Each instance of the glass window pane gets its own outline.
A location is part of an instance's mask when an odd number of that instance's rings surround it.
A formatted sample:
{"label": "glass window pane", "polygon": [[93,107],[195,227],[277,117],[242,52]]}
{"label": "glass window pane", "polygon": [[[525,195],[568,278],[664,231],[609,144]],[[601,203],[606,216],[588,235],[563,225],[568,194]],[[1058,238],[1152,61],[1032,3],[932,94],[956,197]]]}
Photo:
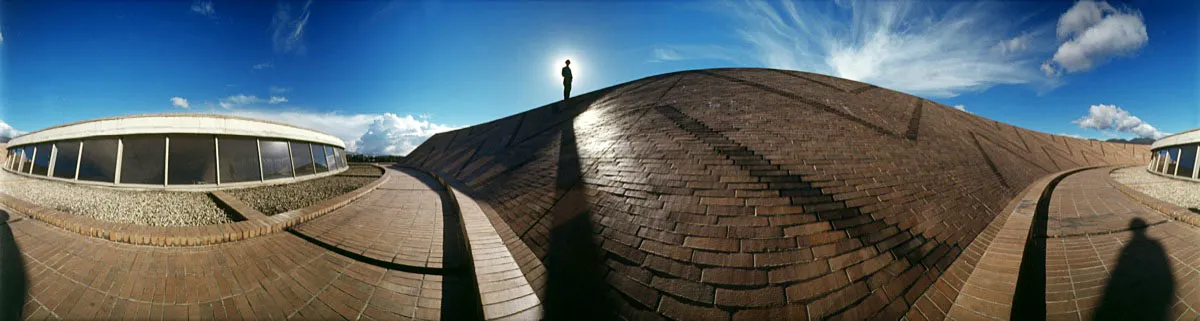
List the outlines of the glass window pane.
{"label": "glass window pane", "polygon": [[324,172],[328,171],[328,160],[324,153],[324,149],[322,145],[316,144],[312,144],[312,151],[313,159],[315,162],[317,172]]}
{"label": "glass window pane", "polygon": [[311,154],[310,145],[307,143],[295,142],[291,142],[293,160],[295,167],[295,172],[297,176],[310,175],[315,173],[313,167],[313,160]]}
{"label": "glass window pane", "polygon": [[33,169],[32,174],[37,175],[44,176],[48,175],[49,168],[51,159],[50,159],[52,152],[52,143],[43,143],[35,146],[35,150],[36,154],[33,160]]}
{"label": "glass window pane", "polygon": [[168,184],[175,185],[206,184],[216,184],[216,161],[215,148],[213,136],[193,135],[170,135],[170,140],[168,164]]}
{"label": "glass window pane", "polygon": [[58,151],[56,156],[55,165],[53,176],[59,178],[74,179],[78,163],[79,141],[69,141],[67,142],[60,142],[54,143]]}
{"label": "glass window pane", "polygon": [[219,138],[220,167],[221,183],[232,182],[258,181],[261,179],[258,158],[258,149],[256,139],[252,138],[228,136],[223,136]]}
{"label": "glass window pane", "polygon": [[113,138],[103,138],[99,139],[89,139],[84,142],[79,172],[79,179],[82,180],[104,182],[114,182],[115,176],[117,145],[117,139]]}
{"label": "glass window pane", "polygon": [[1177,167],[1179,159],[1180,148],[1178,147],[1167,148],[1167,158],[1168,160],[1164,174],[1173,174]]}
{"label": "glass window pane", "polygon": [[291,160],[288,148],[288,143],[285,141],[275,141],[261,140],[260,145],[262,156],[264,179],[272,179],[293,177]]}
{"label": "glass window pane", "polygon": [[34,146],[24,146],[23,149],[21,171],[23,173],[31,173],[32,162],[31,162],[34,152]]}
{"label": "glass window pane", "polygon": [[1191,177],[1195,167],[1196,145],[1182,146],[1182,154],[1179,158],[1178,163],[1178,171],[1174,173],[1179,176],[1187,177]]}
{"label": "glass window pane", "polygon": [[326,162],[330,170],[335,170],[338,168],[334,159],[333,147],[329,146],[324,146],[325,154],[326,158]]}
{"label": "glass window pane", "polygon": [[125,184],[151,184],[160,185],[164,183],[164,169],[166,136],[148,135],[146,136],[131,136],[123,138],[122,167],[120,183]]}

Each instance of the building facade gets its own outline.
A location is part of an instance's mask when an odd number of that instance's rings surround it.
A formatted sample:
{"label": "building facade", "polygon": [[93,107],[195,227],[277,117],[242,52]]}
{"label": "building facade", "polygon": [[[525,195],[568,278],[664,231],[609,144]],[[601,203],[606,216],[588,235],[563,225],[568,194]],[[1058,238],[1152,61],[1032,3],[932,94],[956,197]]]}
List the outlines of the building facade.
{"label": "building facade", "polygon": [[254,119],[220,115],[184,114],[156,114],[97,119],[47,128],[14,138],[8,144],[3,168],[10,172],[37,178],[122,188],[184,190],[206,190],[294,182],[336,174],[347,169],[344,142],[331,135],[290,125]]}
{"label": "building facade", "polygon": [[1153,157],[1147,165],[1147,170],[1154,173],[1175,178],[1193,180],[1200,180],[1200,167],[1196,166],[1200,159],[1200,129],[1194,129],[1189,131],[1165,137],[1155,142],[1151,147]]}

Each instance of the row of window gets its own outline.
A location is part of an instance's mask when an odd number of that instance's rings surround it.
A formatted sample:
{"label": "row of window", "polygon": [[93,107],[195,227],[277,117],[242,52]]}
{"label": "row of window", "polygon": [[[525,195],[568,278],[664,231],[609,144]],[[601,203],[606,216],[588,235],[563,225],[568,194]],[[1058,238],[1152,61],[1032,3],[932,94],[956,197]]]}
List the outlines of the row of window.
{"label": "row of window", "polygon": [[347,167],[344,152],[341,148],[315,143],[234,136],[190,135],[135,135],[133,136],[90,138],[82,140],[50,142],[10,148],[5,166],[9,170],[36,175],[76,180],[125,184],[181,185],[232,183],[299,177]]}
{"label": "row of window", "polygon": [[1200,153],[1200,144],[1174,146],[1154,151],[1151,161],[1146,167],[1150,170],[1159,173],[1184,177],[1195,178],[1200,174],[1196,167],[1198,153]]}

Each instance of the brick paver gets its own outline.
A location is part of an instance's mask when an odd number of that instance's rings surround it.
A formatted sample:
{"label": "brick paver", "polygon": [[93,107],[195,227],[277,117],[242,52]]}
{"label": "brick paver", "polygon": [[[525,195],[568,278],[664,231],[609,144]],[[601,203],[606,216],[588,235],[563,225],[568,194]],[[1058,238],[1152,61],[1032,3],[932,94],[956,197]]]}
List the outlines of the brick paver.
{"label": "brick paver", "polygon": [[442,268],[443,210],[438,192],[445,192],[437,182],[420,173],[408,173],[389,168],[385,174],[390,179],[374,191],[354,202],[322,217],[298,227],[296,231],[355,253],[383,261],[417,267]]}
{"label": "brick paver", "polygon": [[1108,183],[1109,168],[1102,168],[1083,172],[1067,177],[1055,191],[1050,204],[1046,270],[1047,304],[1048,318],[1055,320],[1090,320],[1094,319],[1125,320],[1196,320],[1200,301],[1200,243],[1200,228],[1178,222],[1127,197]]}
{"label": "brick paver", "polygon": [[[555,276],[578,274],[556,269],[554,256],[579,256],[565,248],[598,249],[601,289],[592,295],[598,306],[610,306],[619,316],[631,319],[782,319],[944,318],[976,265],[965,263],[952,272],[951,265],[963,256],[977,262],[982,254],[965,252],[978,236],[994,238],[1000,227],[987,231],[1009,202],[1025,187],[1048,174],[1085,166],[1144,163],[1149,154],[1145,146],[1088,141],[1030,131],[965,113],[924,99],[865,84],[815,74],[761,69],[713,69],[660,75],[605,89],[480,125],[435,135],[404,160],[464,186],[463,191],[492,209],[545,266],[547,278],[526,274],[549,314],[555,310]],[[563,208],[582,207],[586,220],[563,222]],[[539,271],[531,261],[517,261],[523,271]],[[563,186],[562,175],[578,175],[576,182]],[[557,250],[555,244],[574,244]]]}

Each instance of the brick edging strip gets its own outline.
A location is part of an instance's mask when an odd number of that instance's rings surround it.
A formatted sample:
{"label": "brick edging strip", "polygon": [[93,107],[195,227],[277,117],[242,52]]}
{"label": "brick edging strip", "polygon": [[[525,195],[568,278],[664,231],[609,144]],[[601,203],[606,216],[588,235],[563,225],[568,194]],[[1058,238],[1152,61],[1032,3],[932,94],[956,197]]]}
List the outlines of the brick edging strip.
{"label": "brick edging strip", "polygon": [[1110,169],[1105,177],[1106,181],[1112,186],[1130,198],[1135,200],[1144,205],[1160,212],[1175,220],[1180,221],[1200,228],[1200,214],[1194,213],[1187,209],[1171,203],[1155,198],[1119,182],[1112,178],[1112,173],[1117,170],[1137,166],[1115,166]]}
{"label": "brick edging strip", "polygon": [[[223,224],[179,227],[149,226],[103,221],[83,216],[67,213],[28,202],[4,193],[0,193],[0,203],[5,205],[26,216],[59,228],[82,235],[128,244],[170,247],[199,246],[239,241],[284,231],[288,228],[317,218],[344,206],[374,190],[390,179],[386,174],[353,191],[317,203],[304,208],[294,210],[259,219],[247,217],[246,221]],[[382,165],[370,165],[383,169]]]}

